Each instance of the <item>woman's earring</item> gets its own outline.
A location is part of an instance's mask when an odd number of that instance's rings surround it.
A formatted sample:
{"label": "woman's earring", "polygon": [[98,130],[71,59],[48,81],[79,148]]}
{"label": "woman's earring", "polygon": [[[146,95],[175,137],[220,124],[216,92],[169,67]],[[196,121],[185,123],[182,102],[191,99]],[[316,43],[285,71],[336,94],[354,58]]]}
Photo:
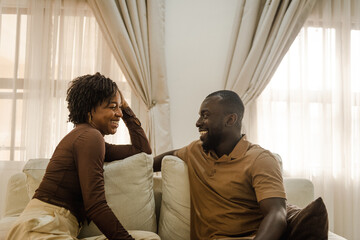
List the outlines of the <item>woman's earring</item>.
{"label": "woman's earring", "polygon": [[90,113],[88,113],[88,122],[91,123],[92,119],[92,117]]}

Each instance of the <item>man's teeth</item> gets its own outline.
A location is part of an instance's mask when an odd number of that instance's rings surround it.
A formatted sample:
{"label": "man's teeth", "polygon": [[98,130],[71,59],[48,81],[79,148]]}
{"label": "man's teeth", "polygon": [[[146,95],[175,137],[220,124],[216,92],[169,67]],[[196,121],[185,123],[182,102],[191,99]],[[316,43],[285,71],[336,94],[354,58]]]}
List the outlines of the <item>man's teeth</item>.
{"label": "man's teeth", "polygon": [[202,136],[206,134],[208,132],[206,131],[200,131],[200,135]]}

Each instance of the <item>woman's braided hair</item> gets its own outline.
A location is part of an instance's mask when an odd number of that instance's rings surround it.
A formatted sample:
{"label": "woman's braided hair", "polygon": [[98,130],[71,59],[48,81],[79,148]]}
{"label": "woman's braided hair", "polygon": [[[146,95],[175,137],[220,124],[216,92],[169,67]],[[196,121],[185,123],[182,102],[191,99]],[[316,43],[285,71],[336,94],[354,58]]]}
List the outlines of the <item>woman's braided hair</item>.
{"label": "woman's braided hair", "polygon": [[108,101],[115,96],[117,91],[120,92],[115,82],[97,72],[96,74],[92,75],[88,75],[80,76],[71,81],[69,87],[67,91],[67,96],[66,100],[68,103],[68,108],[70,113],[68,120],[75,124],[86,123],[88,119],[88,114],[91,110],[105,101]]}

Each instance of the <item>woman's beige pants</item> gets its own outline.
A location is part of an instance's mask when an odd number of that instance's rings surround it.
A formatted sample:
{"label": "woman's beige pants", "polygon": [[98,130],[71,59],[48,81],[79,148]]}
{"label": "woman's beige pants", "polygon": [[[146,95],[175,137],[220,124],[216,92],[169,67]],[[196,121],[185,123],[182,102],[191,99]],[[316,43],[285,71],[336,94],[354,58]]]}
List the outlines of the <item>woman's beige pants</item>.
{"label": "woman's beige pants", "polygon": [[[80,230],[78,222],[75,216],[67,209],[43,202],[37,199],[32,199],[10,230],[7,236],[6,240],[63,240],[78,239],[76,236],[78,235]],[[142,231],[128,231],[136,240],[161,240],[155,233]],[[103,240],[108,239],[102,235],[97,237],[85,238],[88,240]]]}

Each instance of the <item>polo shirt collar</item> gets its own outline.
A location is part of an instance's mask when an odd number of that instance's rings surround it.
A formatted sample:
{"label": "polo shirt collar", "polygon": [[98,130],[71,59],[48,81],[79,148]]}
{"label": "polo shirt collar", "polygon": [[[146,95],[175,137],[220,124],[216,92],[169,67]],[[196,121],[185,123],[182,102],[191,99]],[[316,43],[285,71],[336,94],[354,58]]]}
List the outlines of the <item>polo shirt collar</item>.
{"label": "polo shirt collar", "polygon": [[239,159],[243,157],[247,151],[250,145],[250,144],[247,140],[245,134],[244,134],[234,148],[232,152],[228,155],[223,155],[223,156],[219,158],[213,150],[210,150],[208,154],[207,155],[212,158],[219,162],[224,162],[229,161],[235,159]]}
{"label": "polo shirt collar", "polygon": [[250,145],[250,142],[248,142],[245,134],[244,134],[236,145],[232,152],[228,155],[232,158],[230,159],[239,159],[243,157],[246,153]]}

